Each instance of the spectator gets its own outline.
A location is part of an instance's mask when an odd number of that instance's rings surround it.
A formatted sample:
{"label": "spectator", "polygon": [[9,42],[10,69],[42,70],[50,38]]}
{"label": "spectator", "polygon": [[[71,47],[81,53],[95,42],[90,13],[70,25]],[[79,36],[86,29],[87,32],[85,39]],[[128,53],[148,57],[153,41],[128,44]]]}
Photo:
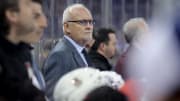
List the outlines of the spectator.
{"label": "spectator", "polygon": [[43,70],[47,87],[46,89],[47,95],[50,99],[51,100],[52,100],[52,96],[55,84],[57,83],[57,79],[58,80],[66,73],[75,69],[86,66],[89,66],[90,64],[89,57],[88,59],[87,54],[85,50],[85,46],[88,41],[92,39],[93,26],[94,22],[94,21],[90,12],[84,5],[80,4],[73,4],[65,9],[63,15],[63,21],[62,19],[63,25],[64,37],[59,41],[50,53],[45,63]]}
{"label": "spectator", "polygon": [[133,49],[137,51],[141,50],[141,47],[140,42],[142,39],[143,35],[147,34],[148,28],[147,24],[143,18],[133,18],[129,20],[124,24],[123,29],[123,33],[127,43],[129,44],[129,46],[126,52],[121,55],[116,65],[115,70],[118,73],[122,75],[122,76],[125,80],[128,79],[127,67],[128,57],[129,52]]}
{"label": "spectator", "polygon": [[137,69],[138,70],[139,70],[136,64],[137,63],[135,63],[131,61],[133,56],[132,51],[140,55],[142,51],[141,52],[142,48],[141,45],[143,41],[142,41],[145,35],[147,35],[148,29],[148,28],[147,24],[143,18],[132,18],[125,23],[123,27],[123,33],[127,42],[128,42],[129,46],[127,50],[120,58],[116,66],[116,72],[122,75],[123,79],[125,79],[125,83],[121,89],[120,87],[120,91],[121,91],[128,96],[129,100],[130,101],[140,101],[142,98],[143,97],[142,92],[143,87],[144,79],[141,74],[135,74],[137,75],[131,74],[130,73],[130,66],[129,66],[130,64],[132,68],[133,66],[133,70],[131,70],[135,73],[138,73]]}
{"label": "spectator", "polygon": [[39,25],[38,27],[39,22],[36,22],[35,14],[36,14],[33,9],[32,2],[31,0],[1,0],[0,5],[0,44],[1,42],[0,49],[0,100],[11,101],[45,101],[44,93],[37,89],[33,84],[31,80],[33,76],[32,70],[32,66],[31,53],[30,54],[31,48],[29,44],[29,43],[33,43],[38,40],[40,40],[38,38],[32,39],[32,38],[37,30],[41,29]]}
{"label": "spectator", "polygon": [[[32,4],[35,17],[35,19],[37,23],[37,27],[35,31],[33,32],[31,36],[29,36],[31,40],[33,40],[29,43],[30,45],[32,41],[33,42],[34,44],[39,42],[40,39],[43,34],[44,28],[47,27],[47,21],[45,16],[42,10],[41,3],[42,5],[42,1],[40,0],[33,0],[33,4]],[[45,82],[42,74],[40,70],[40,69],[36,63],[34,56],[33,58],[34,60],[32,62],[33,66],[32,67],[34,75],[34,77],[32,79],[34,85],[38,88],[42,90],[45,90]]]}
{"label": "spectator", "polygon": [[94,43],[90,50],[89,55],[91,59],[93,66],[97,68],[102,71],[107,70],[111,70],[112,68],[111,64],[108,61],[108,59],[110,59],[115,55],[117,39],[116,38],[115,31],[114,31],[111,29],[106,28],[102,28],[98,30],[96,34],[95,32],[94,39]]}

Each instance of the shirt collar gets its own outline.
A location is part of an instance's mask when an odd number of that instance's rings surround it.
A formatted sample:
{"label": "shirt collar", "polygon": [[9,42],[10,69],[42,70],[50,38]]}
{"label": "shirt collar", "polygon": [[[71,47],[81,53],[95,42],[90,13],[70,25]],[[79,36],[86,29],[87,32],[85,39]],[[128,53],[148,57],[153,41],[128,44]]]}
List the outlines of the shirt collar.
{"label": "shirt collar", "polygon": [[66,35],[63,36],[76,48],[79,53],[81,53],[84,48],[85,47],[83,47],[78,44],[68,36]]}

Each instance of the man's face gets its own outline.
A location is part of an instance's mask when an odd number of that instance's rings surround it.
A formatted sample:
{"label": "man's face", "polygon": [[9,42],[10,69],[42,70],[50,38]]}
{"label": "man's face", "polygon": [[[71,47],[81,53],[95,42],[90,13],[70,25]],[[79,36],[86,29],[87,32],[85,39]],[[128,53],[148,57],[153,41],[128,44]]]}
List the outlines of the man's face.
{"label": "man's face", "polygon": [[23,41],[30,44],[33,43],[37,43],[40,39],[43,34],[44,29],[47,27],[47,20],[42,10],[42,8],[40,4],[39,3],[34,2],[32,3],[32,7],[35,23],[36,27],[35,25],[35,30],[33,32],[29,33],[28,32],[25,36],[24,34],[24,39]]}
{"label": "man's face", "polygon": [[15,23],[16,25],[15,24],[16,28],[16,31],[17,35],[21,36],[21,35],[23,36],[34,31],[35,29],[35,25],[36,27],[34,17],[32,9],[32,1],[30,0],[19,0],[19,12],[17,12],[17,19]]}
{"label": "man's face", "polygon": [[90,12],[83,8],[78,8],[80,9],[74,9],[71,14],[71,18],[73,18],[68,22],[66,22],[64,26],[66,25],[68,27],[64,27],[66,32],[66,34],[67,32],[69,37],[70,37],[76,42],[80,45],[82,46],[86,46],[85,45],[88,41],[92,40],[93,24],[93,19],[91,14],[90,13]]}
{"label": "man's face", "polygon": [[115,34],[111,33],[113,34],[109,34],[109,39],[110,39],[108,43],[109,44],[105,44],[105,54],[107,58],[111,58],[115,55],[116,49],[117,40]]}

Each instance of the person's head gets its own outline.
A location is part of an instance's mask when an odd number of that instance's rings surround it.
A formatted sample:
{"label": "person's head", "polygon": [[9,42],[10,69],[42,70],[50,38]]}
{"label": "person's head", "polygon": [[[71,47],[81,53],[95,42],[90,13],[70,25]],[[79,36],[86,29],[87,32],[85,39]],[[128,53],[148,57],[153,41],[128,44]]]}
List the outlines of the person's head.
{"label": "person's head", "polygon": [[[83,101],[90,92],[95,89],[102,86],[109,86],[116,89],[116,85],[117,86],[121,87],[124,83],[120,75],[116,74],[115,72],[105,71],[102,72],[97,69],[90,67],[82,67],[84,68],[79,68],[70,72],[69,72],[61,77],[57,83],[54,89],[54,91],[53,95],[54,101]],[[82,96],[79,96],[80,95]]]}
{"label": "person's head", "polygon": [[93,34],[93,37],[95,41],[92,47],[91,48],[92,51],[96,51],[107,58],[111,58],[115,55],[116,49],[117,40],[116,38],[115,31],[111,29],[107,28],[100,28],[94,36]]}
{"label": "person's head", "polygon": [[53,93],[54,99],[56,101],[82,101],[87,94],[88,93],[93,89],[100,86],[105,85],[106,83],[101,76],[99,70],[94,68],[81,68],[74,70],[62,76],[58,82],[57,83],[54,89],[54,95]]}
{"label": "person's head", "polygon": [[40,0],[31,0],[33,1],[32,6],[33,11],[34,15],[34,19],[36,24],[36,26],[35,30],[31,33],[26,35],[25,37],[27,38],[26,42],[30,44],[32,43],[36,43],[39,42],[40,39],[43,34],[44,29],[47,27],[47,20],[43,12],[42,7],[42,1]]}
{"label": "person's head", "polygon": [[66,35],[70,37],[72,39],[77,43],[82,46],[86,46],[85,45],[88,41],[92,39],[93,26],[94,22],[93,18],[90,11],[83,5],[81,4],[74,4],[70,6],[65,9],[63,15],[63,21],[62,19],[63,25],[63,30],[65,34]]}
{"label": "person's head", "polygon": [[123,29],[123,33],[127,42],[130,44],[134,42],[139,40],[139,39],[142,35],[147,33],[148,29],[148,26],[146,22],[143,18],[133,18],[129,20],[124,24]]}
{"label": "person's head", "polygon": [[98,88],[97,88],[90,92],[84,100],[85,101],[128,101],[127,97],[122,93],[116,90],[115,90],[112,88],[108,86],[102,86]]}
{"label": "person's head", "polygon": [[24,36],[34,31],[36,27],[35,23],[34,16],[32,9],[32,1],[30,0],[1,0],[0,5],[0,35],[7,38],[7,39],[16,44],[20,42],[26,42],[27,39]]}

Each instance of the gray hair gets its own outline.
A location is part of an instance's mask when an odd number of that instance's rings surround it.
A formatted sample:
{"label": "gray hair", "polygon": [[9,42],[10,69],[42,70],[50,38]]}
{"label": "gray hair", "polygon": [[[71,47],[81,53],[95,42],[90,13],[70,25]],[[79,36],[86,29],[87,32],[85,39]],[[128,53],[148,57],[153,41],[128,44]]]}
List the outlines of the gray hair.
{"label": "gray hair", "polygon": [[76,3],[78,4],[73,4],[69,6],[65,9],[63,13],[63,17],[62,22],[63,24],[71,19],[71,14],[73,9],[82,8],[84,8],[88,10],[83,4],[80,4]]}
{"label": "gray hair", "polygon": [[148,28],[148,26],[146,22],[143,18],[133,18],[129,20],[124,24],[123,29],[123,33],[125,37],[127,42],[130,43],[134,42],[132,41],[137,41],[138,37],[142,34],[145,34],[143,33],[145,29],[146,30],[145,28]]}
{"label": "gray hair", "polygon": [[[76,3],[78,4],[73,4],[69,6],[64,10],[63,15],[62,24],[64,24],[66,22],[71,20],[72,18],[72,14],[73,10],[72,12],[73,9],[83,8],[87,10],[88,12],[89,10],[82,4]],[[63,28],[64,33],[65,33],[64,29],[64,25]]]}

